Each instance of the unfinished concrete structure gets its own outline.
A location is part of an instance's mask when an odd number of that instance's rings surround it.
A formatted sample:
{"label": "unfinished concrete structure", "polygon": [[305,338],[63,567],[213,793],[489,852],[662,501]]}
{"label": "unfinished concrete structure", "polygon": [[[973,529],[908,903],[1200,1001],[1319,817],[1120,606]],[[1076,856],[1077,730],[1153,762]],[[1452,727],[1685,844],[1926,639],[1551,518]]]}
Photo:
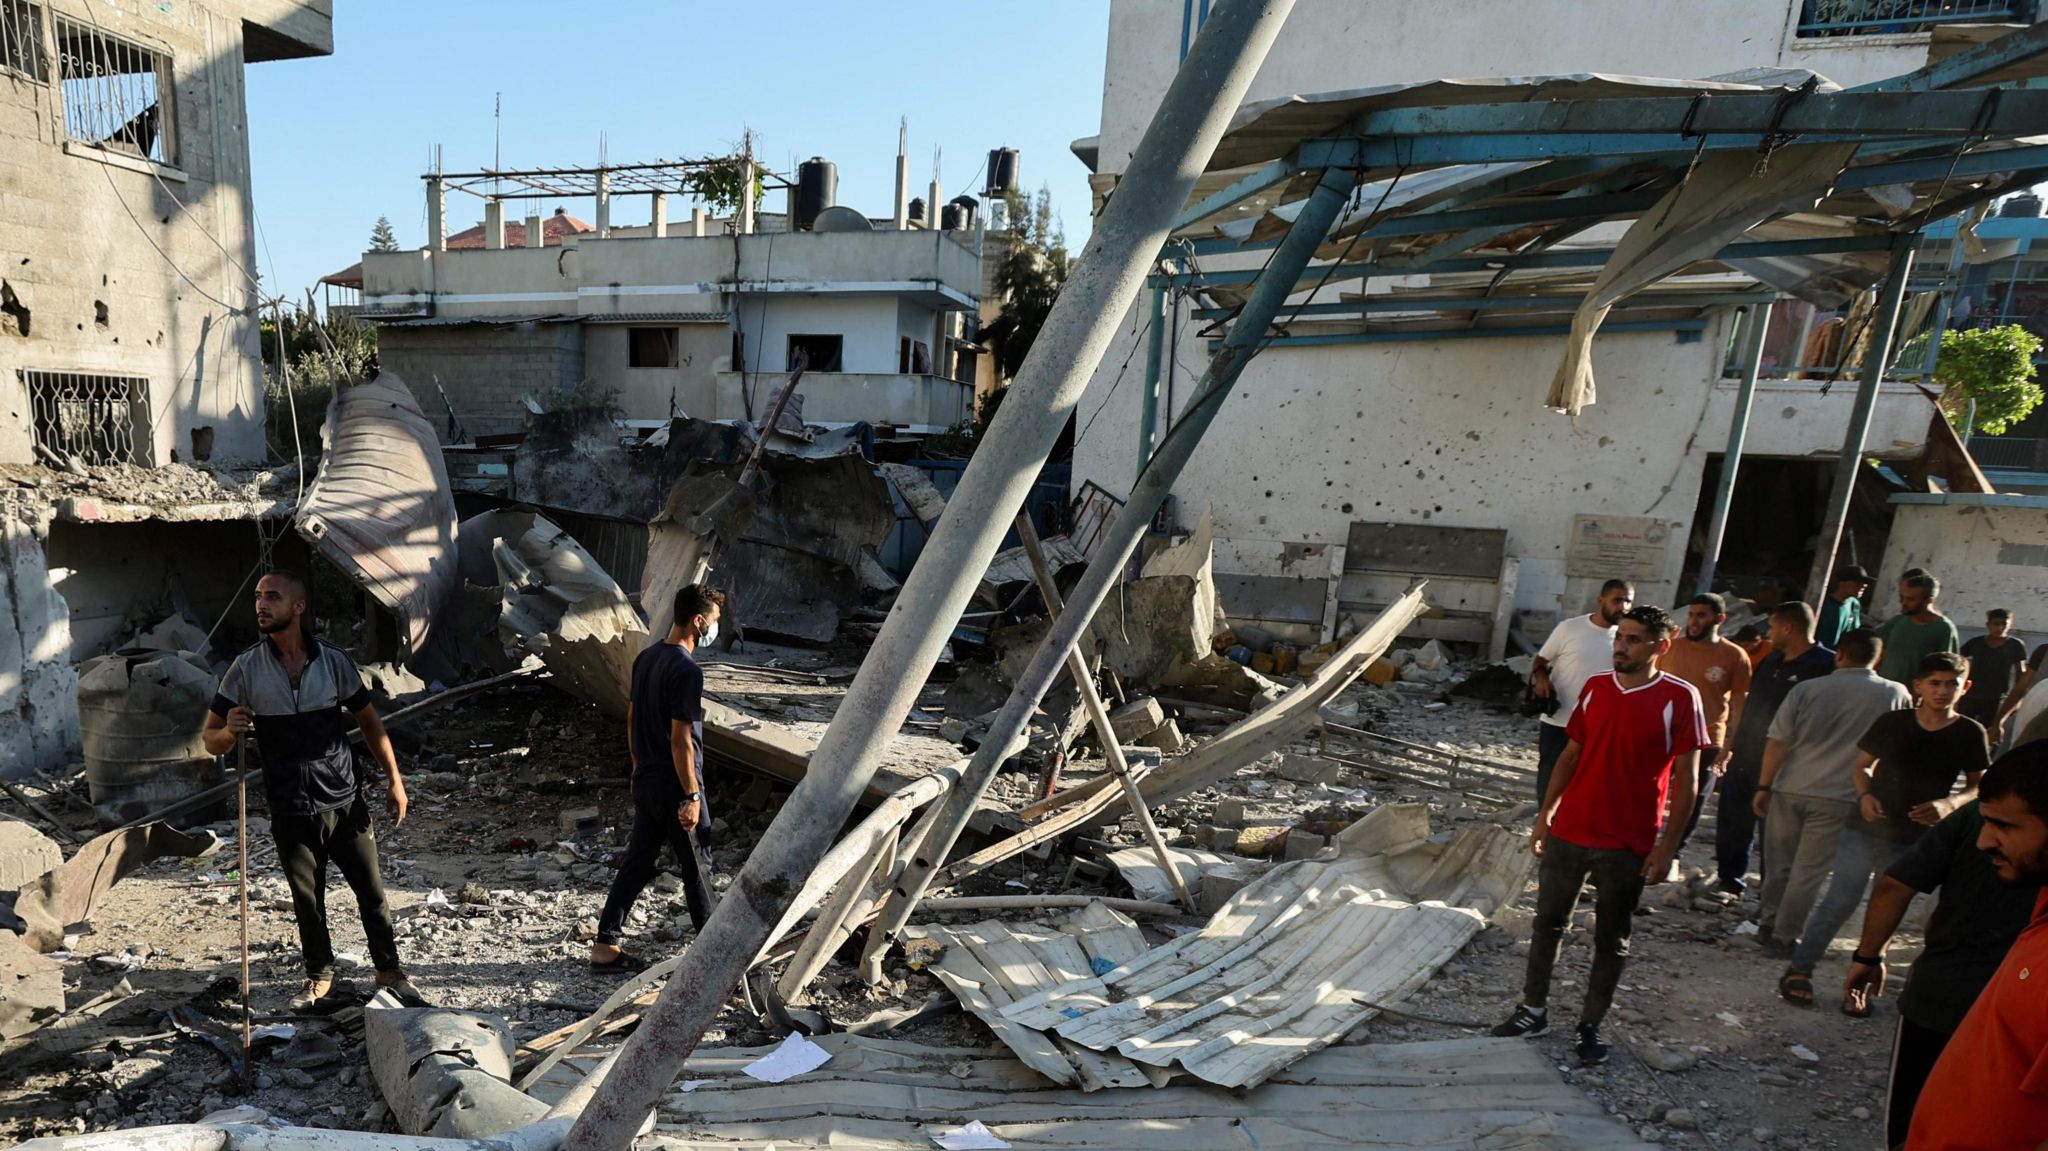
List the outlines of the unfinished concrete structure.
{"label": "unfinished concrete structure", "polygon": [[[1733,296],[1606,325],[1593,347],[1600,376],[1615,385],[1573,419],[1542,410],[1545,390],[1565,342],[1567,314],[1495,299],[1421,323],[1396,293],[1509,295],[1507,265],[1481,255],[1531,243],[1563,261],[1572,247],[1607,248],[1619,233],[1617,225],[1558,229],[1477,224],[1428,258],[1471,257],[1467,270],[1419,274],[1424,252],[1389,254],[1367,241],[1327,248],[1366,270],[1327,278],[1315,298],[1330,322],[1312,333],[1298,324],[1267,346],[1177,487],[1174,520],[1185,527],[1213,507],[1219,589],[1234,617],[1312,635],[1418,572],[1466,580],[1469,620],[1425,621],[1418,633],[1485,642],[1492,608],[1515,608],[1534,631],[1549,617],[1581,611],[1604,577],[1635,577],[1643,599],[1662,603],[1692,592],[1718,473],[1739,397]],[[1682,34],[1671,10],[1619,0],[1571,0],[1420,7],[1391,0],[1303,0],[1258,76],[1247,102],[1448,77],[1607,75],[1705,78],[1755,69],[1811,71],[1847,87],[1907,72],[1995,31],[1929,22],[1818,23],[1799,0],[1742,0],[1687,8]],[[1266,252],[1229,250],[1202,248],[1198,267],[1134,309],[1082,407],[1088,429],[1075,447],[1074,494],[1126,494],[1153,444],[1186,413],[1192,382],[1232,301],[1207,291],[1217,276],[1258,267]],[[1785,576],[1805,574],[1854,389],[1800,372],[1795,349],[1832,313],[1781,302],[1755,396],[1733,517],[1745,556],[1774,551]],[[1112,188],[1207,6],[1116,0],[1112,7],[1100,136],[1074,145],[1095,168],[1098,194]],[[1930,408],[1909,382],[1883,384],[1866,444],[1879,457],[1915,456],[1925,443]],[[1975,4],[1948,7],[1985,24],[2033,19],[2033,5]],[[1722,292],[1755,288],[1755,268],[1687,277],[1690,288]],[[1358,550],[1393,527],[1408,536],[1403,549]],[[1383,206],[1393,212],[1428,178],[1411,175]],[[1588,523],[1610,528],[1608,544],[1584,546]]]}
{"label": "unfinished concrete structure", "polygon": [[[257,464],[266,454],[243,68],[244,64],[330,54],[333,21],[328,0],[223,0],[165,5],[124,0],[8,0],[0,5],[0,109],[0,257],[0,464],[29,470],[10,474],[0,525],[0,694],[0,772],[56,763],[77,746],[71,660],[105,637],[94,627],[82,652],[52,569],[67,569],[85,599],[101,598],[85,584],[159,587],[166,559],[129,564],[111,540],[66,538],[68,526],[153,518],[34,482],[37,464],[69,469],[190,462]],[[257,513],[252,506],[187,516],[215,523]],[[188,536],[181,549],[187,559],[208,562]]]}
{"label": "unfinished concrete structure", "polygon": [[[826,176],[788,184],[794,208],[801,192],[821,191],[802,211],[773,216],[748,209],[731,220],[712,218],[702,206],[671,223],[669,198],[685,197],[693,162],[586,169],[428,176],[429,244],[418,250],[364,254],[357,315],[379,327],[381,363],[410,381],[423,407],[461,437],[517,431],[526,423],[525,399],[589,384],[614,394],[626,419],[664,421],[678,413],[706,419],[760,419],[773,381],[801,351],[809,357],[802,417],[813,424],[883,423],[934,432],[971,418],[976,367],[970,324],[980,310],[983,274],[977,222],[953,204],[933,228],[908,219],[900,180],[896,223],[832,204]],[[506,214],[523,201],[586,197],[596,202],[596,222],[586,230],[549,227],[535,214],[516,233]],[[480,245],[442,237],[450,190],[484,198]],[[650,200],[648,223],[614,227],[612,205],[630,195]],[[544,246],[521,246],[540,226]]]}

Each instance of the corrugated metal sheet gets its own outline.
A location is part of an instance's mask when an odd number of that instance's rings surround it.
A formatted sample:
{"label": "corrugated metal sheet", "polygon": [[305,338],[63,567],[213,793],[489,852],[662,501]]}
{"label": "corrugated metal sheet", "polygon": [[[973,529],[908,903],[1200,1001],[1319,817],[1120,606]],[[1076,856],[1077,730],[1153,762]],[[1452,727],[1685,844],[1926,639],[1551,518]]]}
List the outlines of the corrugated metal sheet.
{"label": "corrugated metal sheet", "polygon": [[308,490],[294,523],[300,534],[396,618],[410,654],[420,652],[435,616],[457,582],[456,513],[436,433],[402,379],[384,371],[374,381],[336,391],[323,432],[323,456],[319,473]]}
{"label": "corrugated metal sheet", "polygon": [[[1483,927],[1486,917],[1522,891],[1532,862],[1525,838],[1498,826],[1467,827],[1433,843],[1423,805],[1382,806],[1339,835],[1334,859],[1285,863],[1235,894],[1202,930],[1072,979],[1079,957],[1114,954],[1125,927],[1099,916],[1050,930],[985,923],[969,929],[927,929],[967,953],[1013,1002],[988,1009],[960,997],[1028,1062],[1063,1082],[1088,1082],[1073,1047],[1127,1059],[1141,1068],[1180,1068],[1221,1087],[1251,1087],[1337,1039],[1376,1013],[1369,1003],[1394,1003],[1413,992]],[[1076,1065],[1071,1077],[1057,1076],[1056,1056]],[[963,959],[955,978],[981,982]],[[940,973],[955,962],[950,948]]]}
{"label": "corrugated metal sheet", "polygon": [[[1480,1038],[1409,1044],[1333,1047],[1310,1056],[1248,1094],[1197,1083],[1178,1084],[1155,1091],[1095,1094],[1049,1089],[1041,1075],[998,1050],[935,1047],[835,1034],[814,1039],[832,1055],[818,1070],[775,1085],[751,1079],[741,1069],[772,1049],[699,1049],[684,1066],[677,1087],[658,1104],[655,1131],[644,1143],[694,1147],[845,1147],[929,1151],[936,1137],[977,1119],[1014,1147],[1144,1151],[1205,1151],[1219,1147],[1280,1151],[1353,1151],[1360,1146],[1505,1151],[1650,1151],[1628,1126],[1557,1075],[1538,1048],[1518,1040]],[[604,1053],[572,1055],[531,1092],[551,1103]]]}

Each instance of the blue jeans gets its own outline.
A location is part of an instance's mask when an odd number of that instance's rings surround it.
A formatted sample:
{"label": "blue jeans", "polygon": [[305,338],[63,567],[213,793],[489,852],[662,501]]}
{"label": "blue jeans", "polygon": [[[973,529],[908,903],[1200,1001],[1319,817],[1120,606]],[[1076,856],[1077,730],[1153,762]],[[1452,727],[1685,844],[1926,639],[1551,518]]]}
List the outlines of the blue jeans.
{"label": "blue jeans", "polygon": [[1810,974],[1825,954],[1837,933],[1863,900],[1865,891],[1873,876],[1889,868],[1911,846],[1878,838],[1853,827],[1844,830],[1837,841],[1832,877],[1824,894],[1808,916],[1792,957],[1791,967]]}
{"label": "blue jeans", "polygon": [[1539,726],[1539,732],[1536,798],[1540,806],[1547,795],[1554,764],[1568,745],[1570,741],[1564,726],[1541,722]]}

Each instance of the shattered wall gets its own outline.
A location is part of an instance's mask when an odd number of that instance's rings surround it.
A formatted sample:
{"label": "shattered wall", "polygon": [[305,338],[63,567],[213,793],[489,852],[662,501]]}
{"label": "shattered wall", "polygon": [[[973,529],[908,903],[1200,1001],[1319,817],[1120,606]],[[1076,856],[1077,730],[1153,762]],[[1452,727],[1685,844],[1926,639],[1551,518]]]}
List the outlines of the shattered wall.
{"label": "shattered wall", "polygon": [[1980,626],[1987,609],[2004,608],[2019,613],[2018,625],[2032,632],[2040,628],[2039,605],[2048,601],[2048,501],[2037,497],[1908,496],[1894,501],[1892,526],[1878,574],[1876,599],[1888,611],[1893,607],[1891,590],[1905,568],[1927,565],[1943,577],[1940,609],[1964,627]]}
{"label": "shattered wall", "polygon": [[212,0],[204,4],[96,0],[88,7],[61,5],[65,19],[97,21],[108,32],[169,54],[174,75],[166,164],[68,139],[62,85],[18,80],[0,87],[0,139],[9,162],[0,183],[7,201],[0,222],[0,407],[0,462],[32,462],[31,407],[22,369],[132,376],[148,380],[142,404],[133,405],[137,463],[194,459],[192,431],[209,427],[214,461],[263,459],[265,411],[253,304],[258,291],[246,269],[256,267],[243,69],[249,61],[332,51],[331,13],[325,4]]}
{"label": "shattered wall", "polygon": [[0,775],[16,777],[65,764],[77,747],[76,675],[72,667],[68,608],[52,581],[45,548],[47,520],[20,499],[0,499]]}
{"label": "shattered wall", "polygon": [[[69,609],[72,660],[103,654],[171,611],[181,610],[208,626],[222,615],[240,609],[233,635],[245,635],[249,627],[248,591],[243,582],[260,554],[259,526],[249,523],[182,522],[178,523],[80,524],[61,520],[51,523],[47,548],[50,566],[67,572],[59,586]],[[299,570],[306,569],[305,552],[290,540],[273,562]],[[227,634],[216,650],[233,651]]]}
{"label": "shattered wall", "polygon": [[469,436],[516,432],[524,426],[527,412],[521,397],[541,397],[556,389],[572,389],[586,377],[583,326],[579,323],[550,323],[532,321],[501,325],[425,326],[382,325],[378,331],[380,367],[406,379],[421,409],[448,443],[446,407],[435,387],[436,378]]}
{"label": "shattered wall", "polygon": [[[1595,356],[1601,378],[1612,383],[1575,423],[1539,406],[1561,352],[1562,339],[1481,339],[1360,347],[1268,348],[1252,361],[1174,490],[1184,525],[1205,505],[1213,506],[1220,576],[1225,557],[1264,553],[1276,566],[1247,574],[1280,576],[1278,543],[1344,544],[1351,522],[1404,522],[1507,529],[1509,555],[1520,558],[1517,608],[1584,612],[1600,579],[1566,577],[1565,554],[1574,515],[1651,516],[1671,524],[1664,579],[1641,585],[1643,599],[1668,603],[1675,593],[1707,456],[1724,449],[1736,382],[1718,378],[1726,317],[1700,341],[1681,344],[1669,334],[1615,334],[1597,338]],[[1826,457],[1838,450],[1854,391],[1842,386],[1821,397],[1816,380],[1759,386],[1746,449],[1757,456]],[[1076,446],[1074,488],[1089,479],[1121,496],[1136,471],[1138,396],[1129,389],[1110,389],[1112,373],[1095,377],[1081,410],[1109,405]],[[1912,454],[1926,438],[1925,401],[1903,389],[1886,390],[1868,440],[1874,455]],[[1183,386],[1175,397],[1177,414],[1190,388]]]}

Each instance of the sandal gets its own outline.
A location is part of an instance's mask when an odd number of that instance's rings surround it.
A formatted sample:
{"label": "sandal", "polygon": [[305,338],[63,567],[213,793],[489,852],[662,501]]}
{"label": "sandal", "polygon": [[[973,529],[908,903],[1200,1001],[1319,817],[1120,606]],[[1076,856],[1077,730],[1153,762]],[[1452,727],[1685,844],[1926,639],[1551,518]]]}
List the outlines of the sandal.
{"label": "sandal", "polygon": [[590,970],[594,973],[610,975],[621,975],[636,974],[645,971],[649,965],[645,960],[628,952],[621,950],[611,961],[601,963],[594,960],[589,963]]}
{"label": "sandal", "polygon": [[1778,984],[1778,992],[1785,1001],[1799,1007],[1810,1008],[1814,1005],[1814,995],[1810,973],[1793,970],[1788,970],[1781,977]]}
{"label": "sandal", "polygon": [[1859,996],[1851,995],[1844,998],[1841,1004],[1841,1013],[1846,1016],[1859,1019],[1868,1018],[1871,1013],[1871,1005],[1867,995]]}

